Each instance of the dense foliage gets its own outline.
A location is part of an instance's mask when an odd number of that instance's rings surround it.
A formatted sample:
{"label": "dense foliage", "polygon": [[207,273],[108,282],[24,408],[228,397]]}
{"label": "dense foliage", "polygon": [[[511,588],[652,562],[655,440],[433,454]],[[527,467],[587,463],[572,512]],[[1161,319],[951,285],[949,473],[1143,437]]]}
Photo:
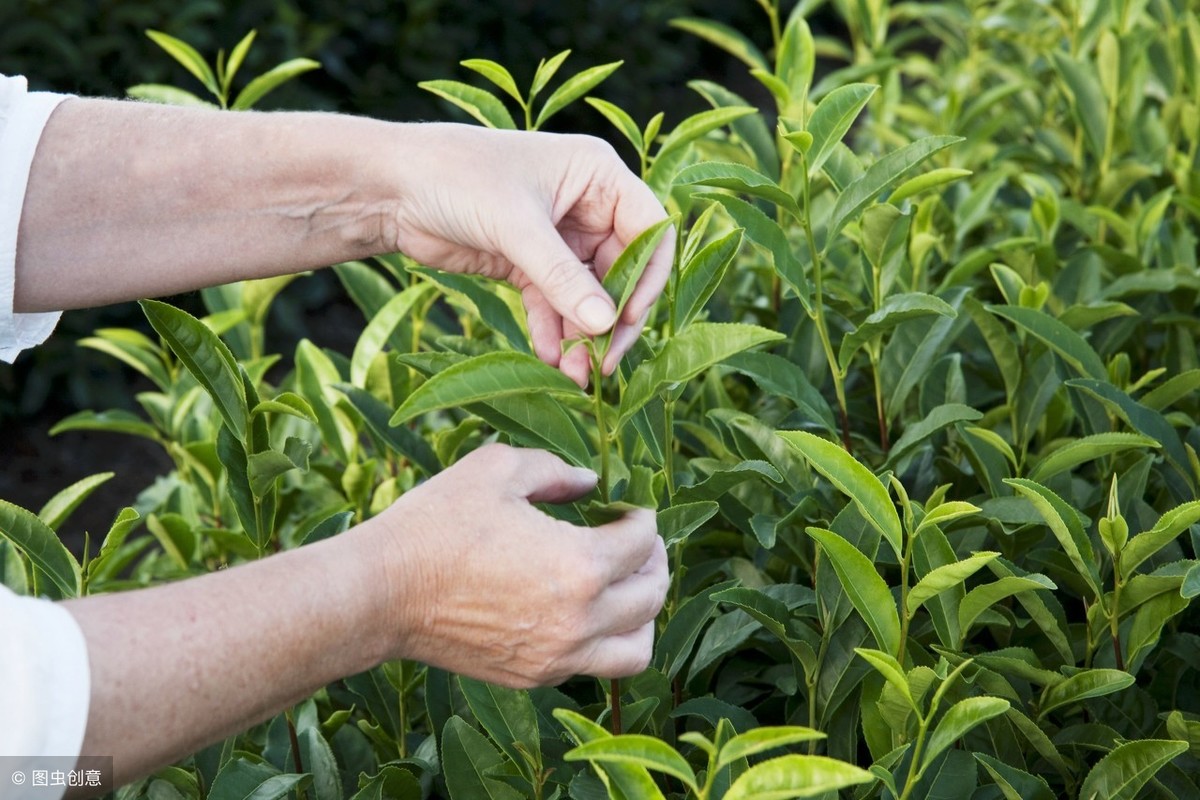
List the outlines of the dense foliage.
{"label": "dense foliage", "polygon": [[[1200,220],[1200,18],[1185,0],[895,3],[855,0],[828,3],[850,31],[849,41],[814,37],[804,19],[824,3],[806,0],[787,10],[762,0],[770,42],[695,17],[674,23],[744,63],[774,103],[761,109],[716,82],[690,84],[713,108],[684,119],[636,119],[603,96],[615,67],[547,57],[528,82],[483,59],[425,87],[493,127],[534,127],[581,98],[611,123],[680,228],[675,272],[643,339],[615,376],[584,391],[530,355],[519,299],[508,289],[391,258],[333,268],[367,322],[349,357],[302,341],[283,375],[264,346],[263,319],[289,277],[208,290],[204,320],[155,301],[142,306],[160,339],[108,329],[82,343],[121,360],[156,386],[137,398],[145,413],[82,412],[58,428],[112,430],[159,442],[177,468],[140,497],[81,565],[58,545],[53,532],[103,475],[68,489],[37,515],[0,503],[4,581],[21,589],[61,597],[171,580],[336,534],[491,439],[548,449],[603,473],[596,497],[552,513],[596,522],[630,504],[656,507],[672,561],[672,585],[651,670],[615,685],[580,678],[556,689],[511,692],[409,663],[394,663],[331,685],[290,712],[120,793],[128,797],[265,797],[638,798],[648,797],[1115,798],[1200,796],[1200,641],[1192,599],[1200,590],[1200,466],[1197,231]],[[633,243],[604,281],[619,303],[664,231],[659,225]],[[841,67],[816,80],[817,58]],[[601,358],[605,341],[581,343]]]}

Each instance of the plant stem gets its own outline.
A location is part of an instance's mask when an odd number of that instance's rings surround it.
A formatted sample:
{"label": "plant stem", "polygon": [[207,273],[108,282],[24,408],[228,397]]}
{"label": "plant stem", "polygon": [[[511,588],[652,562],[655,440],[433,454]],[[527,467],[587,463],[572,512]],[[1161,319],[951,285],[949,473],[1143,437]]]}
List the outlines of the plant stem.
{"label": "plant stem", "polygon": [[[298,738],[291,710],[290,709],[285,712],[285,716],[293,758],[293,766],[296,773],[301,775],[304,771],[299,746]],[[305,800],[306,793],[302,787],[297,787],[297,800]]]}
{"label": "plant stem", "polygon": [[908,800],[919,778],[918,764],[921,757],[927,730],[928,718],[920,718],[917,739],[913,750],[913,754],[904,788],[899,800]]}
{"label": "plant stem", "polygon": [[623,728],[621,716],[620,687],[620,680],[615,678],[610,681],[610,703],[611,727],[613,735],[619,735],[623,732]]}
{"label": "plant stem", "polygon": [[594,409],[594,414],[597,426],[600,461],[600,469],[598,489],[603,502],[608,503],[610,499],[609,473],[610,469],[609,456],[610,444],[602,390],[602,378],[601,364],[596,353],[592,350],[592,374]]}

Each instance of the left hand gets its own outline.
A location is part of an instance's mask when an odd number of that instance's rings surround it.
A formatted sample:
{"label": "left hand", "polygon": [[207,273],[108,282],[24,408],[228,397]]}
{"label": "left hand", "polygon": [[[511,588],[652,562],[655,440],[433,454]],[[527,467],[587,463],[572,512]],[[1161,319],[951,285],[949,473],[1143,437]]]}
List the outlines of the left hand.
{"label": "left hand", "polygon": [[663,238],[619,320],[600,280],[632,238],[667,215],[649,188],[631,173],[608,144],[593,137],[494,130],[454,124],[429,124],[407,131],[419,145],[401,156],[399,204],[396,221],[396,249],[420,262],[451,271],[471,273],[506,280],[522,292],[535,353],[583,386],[589,381],[587,349],[576,347],[563,356],[562,343],[581,334],[596,336],[616,327],[603,370],[608,375],[639,336],[653,304],[667,282],[675,246],[674,231]]}

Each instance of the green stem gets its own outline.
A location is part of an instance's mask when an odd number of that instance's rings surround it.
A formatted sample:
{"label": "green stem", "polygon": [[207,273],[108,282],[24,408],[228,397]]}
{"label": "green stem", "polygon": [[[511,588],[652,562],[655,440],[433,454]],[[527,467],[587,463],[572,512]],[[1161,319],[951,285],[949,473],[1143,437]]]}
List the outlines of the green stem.
{"label": "green stem", "polygon": [[603,377],[600,361],[596,354],[592,351],[592,372],[594,411],[597,426],[600,457],[600,471],[598,487],[602,501],[607,504],[610,500],[609,491],[610,487],[609,480],[610,467],[609,458],[610,442],[602,390],[602,381]]}
{"label": "green stem", "polygon": [[907,609],[907,597],[909,590],[909,569],[911,554],[911,541],[910,546],[903,556],[901,563],[900,611],[901,617],[901,630],[900,639],[896,656],[898,662],[903,666],[905,659],[906,646],[910,623],[910,616]]}
{"label": "green stem", "polygon": [[[304,773],[301,757],[297,733],[291,710],[285,711],[285,717],[293,758],[293,766],[296,773],[300,774]],[[306,791],[301,787],[297,787],[297,800],[306,800]]]}
{"label": "green stem", "polygon": [[918,766],[925,742],[928,723],[928,718],[920,718],[917,737],[904,789],[898,800],[908,800],[919,778]]}

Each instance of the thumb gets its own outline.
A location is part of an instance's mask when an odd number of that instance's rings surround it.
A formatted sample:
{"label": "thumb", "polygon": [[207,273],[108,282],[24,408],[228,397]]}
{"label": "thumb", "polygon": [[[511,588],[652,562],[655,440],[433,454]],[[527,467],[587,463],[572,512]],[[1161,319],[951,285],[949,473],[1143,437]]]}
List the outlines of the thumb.
{"label": "thumb", "polygon": [[532,229],[523,229],[511,241],[506,256],[541,292],[546,301],[565,319],[573,323],[581,330],[591,335],[601,334],[611,329],[616,320],[615,305],[593,273],[566,244],[557,230],[547,223]]}

